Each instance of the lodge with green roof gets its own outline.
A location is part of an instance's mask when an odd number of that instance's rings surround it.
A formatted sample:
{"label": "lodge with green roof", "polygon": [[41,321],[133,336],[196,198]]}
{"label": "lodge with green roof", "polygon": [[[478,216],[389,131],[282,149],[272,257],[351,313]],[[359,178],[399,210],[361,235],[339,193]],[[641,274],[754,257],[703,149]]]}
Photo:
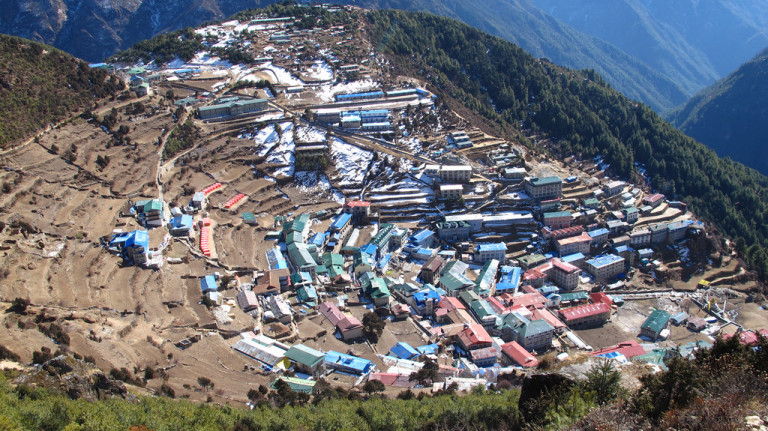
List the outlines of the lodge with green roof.
{"label": "lodge with green roof", "polygon": [[658,339],[662,331],[667,327],[670,317],[671,317],[669,313],[663,310],[655,309],[651,314],[644,322],[641,326],[641,335],[646,337],[654,341]]}

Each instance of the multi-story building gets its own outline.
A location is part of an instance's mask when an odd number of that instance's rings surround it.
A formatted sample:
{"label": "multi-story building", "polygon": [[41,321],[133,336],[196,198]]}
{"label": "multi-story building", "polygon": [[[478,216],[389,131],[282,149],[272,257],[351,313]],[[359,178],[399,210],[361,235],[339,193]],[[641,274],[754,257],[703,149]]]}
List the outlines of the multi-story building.
{"label": "multi-story building", "polygon": [[629,234],[630,238],[630,245],[635,248],[646,246],[651,243],[651,231],[646,228],[642,228],[634,230]]}
{"label": "multi-story building", "polygon": [[556,212],[548,212],[543,214],[543,222],[545,226],[548,226],[553,229],[560,229],[570,227],[572,219],[571,213],[567,211],[560,211]]}
{"label": "multi-story building", "polygon": [[604,282],[609,280],[615,276],[621,273],[625,270],[625,260],[619,256],[610,254],[597,257],[586,261],[585,264],[585,269],[594,276],[597,281]]}
{"label": "multi-story building", "polygon": [[443,165],[439,171],[439,175],[441,182],[468,182],[472,174],[472,170],[471,166],[465,165]]}
{"label": "multi-story building", "polygon": [[525,191],[531,198],[539,200],[553,199],[561,196],[562,190],[562,180],[558,177],[553,176],[549,177],[531,177],[524,182],[524,187]]}
{"label": "multi-story building", "polygon": [[586,232],[582,232],[580,235],[567,238],[563,238],[556,241],[556,247],[560,256],[563,256],[575,253],[589,254],[592,241],[592,237]]}
{"label": "multi-story building", "polygon": [[437,224],[438,238],[444,241],[468,241],[470,234],[470,224],[463,221],[457,222],[443,222]]}
{"label": "multi-story building", "polygon": [[479,244],[476,246],[475,257],[475,262],[484,263],[492,259],[495,259],[502,263],[506,262],[506,254],[507,248],[505,243],[487,243],[485,244]]}
{"label": "multi-story building", "polygon": [[452,200],[460,200],[463,195],[463,186],[459,184],[441,184],[439,187],[439,195],[441,199]]}

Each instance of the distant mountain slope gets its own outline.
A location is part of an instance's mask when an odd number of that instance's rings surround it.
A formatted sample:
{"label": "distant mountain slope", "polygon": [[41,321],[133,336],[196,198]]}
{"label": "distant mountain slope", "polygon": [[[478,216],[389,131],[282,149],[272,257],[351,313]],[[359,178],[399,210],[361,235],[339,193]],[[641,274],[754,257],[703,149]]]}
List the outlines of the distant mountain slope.
{"label": "distant mountain slope", "polygon": [[0,148],[6,148],[15,141],[29,135],[48,124],[64,119],[68,114],[86,109],[96,100],[123,89],[124,85],[119,79],[110,76],[103,70],[89,68],[86,63],[54,48],[12,36],[0,35],[0,120]]}
{"label": "distant mountain slope", "polygon": [[213,20],[220,20],[246,8],[259,7],[273,3],[277,0],[111,0],[107,1],[87,0],[16,0],[0,2],[0,32],[18,36],[55,46],[76,56],[93,62],[100,61],[120,50],[127,48],[139,41],[150,38],[159,33],[167,32]]}
{"label": "distant mountain slope", "polygon": [[677,0],[673,1],[659,0],[531,0],[533,4],[578,30],[607,41],[668,77],[692,94],[729,73],[753,56],[768,44],[768,1],[714,0]]}
{"label": "distant mountain slope", "polygon": [[669,120],[687,134],[712,148],[721,156],[729,157],[768,175],[768,106],[768,48],[722,80],[703,90],[682,107],[670,115]]}
{"label": "distant mountain slope", "polygon": [[456,19],[489,33],[501,37],[518,45],[536,57],[545,57],[557,64],[576,69],[594,69],[604,77],[610,84],[630,98],[644,102],[657,111],[669,109],[681,103],[704,84],[692,90],[688,89],[661,73],[609,43],[576,30],[536,7],[528,0],[488,0],[481,2],[469,0],[349,0],[344,3],[379,9],[399,9],[415,11],[424,11]]}

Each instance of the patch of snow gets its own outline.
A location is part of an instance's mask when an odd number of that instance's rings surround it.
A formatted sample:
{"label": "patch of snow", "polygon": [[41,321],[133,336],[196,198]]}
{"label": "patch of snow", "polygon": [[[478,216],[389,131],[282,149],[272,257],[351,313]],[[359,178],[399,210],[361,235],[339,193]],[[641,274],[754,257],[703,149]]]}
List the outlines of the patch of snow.
{"label": "patch of snow", "polygon": [[355,81],[347,83],[341,83],[333,85],[329,84],[321,85],[317,92],[317,97],[322,100],[328,102],[333,101],[336,94],[364,92],[380,88],[380,84],[372,80],[363,80],[359,81]]}
{"label": "patch of snow", "polygon": [[323,61],[319,60],[312,65],[306,75],[314,80],[321,81],[329,81],[334,78],[334,74],[332,68]]}
{"label": "patch of snow", "polygon": [[345,201],[345,195],[338,190],[334,188],[325,174],[318,172],[300,171],[294,173],[294,184],[301,190],[308,193],[323,195],[327,195],[328,198],[338,203],[343,204]]}
{"label": "patch of snow", "polygon": [[373,153],[369,151],[347,143],[335,137],[331,138],[330,153],[341,179],[339,185],[344,186],[361,184],[365,177],[366,172],[370,163],[373,158]]}
{"label": "patch of snow", "polygon": [[273,72],[277,79],[279,84],[296,86],[299,85],[303,85],[302,81],[295,77],[289,72],[283,68],[274,65],[270,62],[262,66],[262,68],[268,69]]}

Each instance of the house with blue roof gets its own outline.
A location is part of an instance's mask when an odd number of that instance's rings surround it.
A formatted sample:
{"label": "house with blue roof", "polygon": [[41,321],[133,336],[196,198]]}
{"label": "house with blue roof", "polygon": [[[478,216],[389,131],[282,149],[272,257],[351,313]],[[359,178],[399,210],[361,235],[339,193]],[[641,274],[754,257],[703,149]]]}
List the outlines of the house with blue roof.
{"label": "house with blue roof", "polygon": [[505,266],[507,265],[501,267],[500,273],[501,273],[500,279],[495,288],[496,293],[513,292],[517,291],[522,273],[522,269],[519,267]]}
{"label": "house with blue roof", "polygon": [[267,258],[270,270],[287,269],[288,267],[287,263],[280,249],[278,248],[273,248],[267,251]]}
{"label": "house with blue roof", "polygon": [[408,247],[413,249],[424,248],[428,248],[433,247],[436,237],[434,232],[428,229],[424,229],[410,236]]}
{"label": "house with blue roof", "polygon": [[187,236],[193,227],[193,219],[192,215],[184,214],[173,217],[170,220],[170,225],[169,229],[171,234],[177,236]]}
{"label": "house with blue roof", "polygon": [[441,297],[438,291],[432,288],[426,288],[418,291],[413,294],[410,304],[416,311],[419,315],[426,316],[432,315],[435,308],[442,298]]}
{"label": "house with blue roof", "polygon": [[109,244],[109,249],[116,253],[120,253],[126,264],[144,264],[148,261],[149,241],[148,231],[142,230],[137,230],[130,232],[117,234],[112,237]]}
{"label": "house with blue roof", "polygon": [[402,359],[410,360],[415,358],[421,355],[419,351],[406,342],[397,342],[389,351],[389,355]]}
{"label": "house with blue roof", "polygon": [[502,242],[498,243],[482,243],[476,245],[475,257],[475,261],[479,263],[484,263],[490,260],[495,259],[502,263],[506,262],[506,255],[507,247],[505,243]]}
{"label": "house with blue roof", "polygon": [[597,281],[602,282],[608,281],[625,270],[625,259],[619,256],[611,254],[599,256],[585,262],[585,269],[594,276]]}
{"label": "house with blue roof", "polygon": [[201,290],[203,294],[212,291],[214,292],[218,290],[218,288],[215,277],[214,275],[207,275],[201,279]]}
{"label": "house with blue roof", "polygon": [[609,229],[603,228],[598,229],[587,232],[592,239],[593,243],[598,244],[602,244],[608,241],[610,233]]}
{"label": "house with blue roof", "polygon": [[325,367],[330,370],[357,375],[366,374],[372,371],[374,367],[374,365],[371,361],[361,358],[333,351],[330,351],[326,353],[324,360]]}

